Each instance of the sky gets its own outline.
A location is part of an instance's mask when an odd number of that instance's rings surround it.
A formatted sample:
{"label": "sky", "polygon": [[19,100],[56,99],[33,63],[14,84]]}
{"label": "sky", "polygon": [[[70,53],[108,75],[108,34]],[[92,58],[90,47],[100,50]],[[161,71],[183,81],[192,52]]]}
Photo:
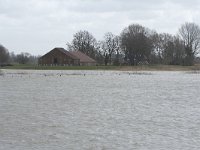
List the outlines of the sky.
{"label": "sky", "polygon": [[165,32],[173,34],[177,34],[178,30],[183,23],[188,22],[193,22],[200,25],[200,0],[194,0],[190,1],[188,0],[0,0],[0,44],[4,45],[10,52],[12,51],[17,54],[21,52],[28,52],[34,55],[42,55],[49,51],[55,47],[60,47],[67,48],[66,43],[71,42],[75,33],[81,30],[87,30],[98,40],[102,40],[106,32],[111,32],[116,35],[120,35],[123,29],[132,24],[140,24],[161,33]]}

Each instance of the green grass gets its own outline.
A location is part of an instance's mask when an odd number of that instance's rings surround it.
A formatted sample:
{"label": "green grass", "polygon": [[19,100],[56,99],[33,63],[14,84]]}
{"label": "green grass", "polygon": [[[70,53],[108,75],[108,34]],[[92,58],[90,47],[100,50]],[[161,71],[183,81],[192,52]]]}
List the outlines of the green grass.
{"label": "green grass", "polygon": [[22,65],[16,64],[12,66],[0,67],[0,69],[16,69],[33,70],[114,70],[131,71],[185,71],[196,70],[200,70],[200,65],[190,66],[182,66],[164,65],[152,65],[134,66],[47,66],[29,65]]}
{"label": "green grass", "polygon": [[200,65],[189,66],[173,65],[145,65],[141,66],[123,66],[121,70],[129,70],[144,71],[191,71],[196,70],[196,71],[200,70]]}
{"label": "green grass", "polygon": [[30,65],[21,65],[17,64],[17,65],[2,67],[2,69],[18,69],[33,70],[114,70],[119,67],[113,66],[46,66]]}

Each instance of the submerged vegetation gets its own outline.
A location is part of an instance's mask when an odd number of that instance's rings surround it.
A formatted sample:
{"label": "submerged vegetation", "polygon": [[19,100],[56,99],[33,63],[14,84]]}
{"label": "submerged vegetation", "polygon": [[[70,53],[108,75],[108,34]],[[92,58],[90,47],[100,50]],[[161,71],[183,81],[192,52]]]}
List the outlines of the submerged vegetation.
{"label": "submerged vegetation", "polygon": [[0,76],[4,75],[3,71],[1,69],[0,72]]}
{"label": "submerged vegetation", "polygon": [[200,69],[200,65],[189,66],[171,65],[147,65],[129,66],[45,66],[31,65],[23,64],[25,65],[20,64],[22,65],[15,65],[3,67],[3,69],[17,69],[34,70],[112,70],[129,71],[199,71]]}

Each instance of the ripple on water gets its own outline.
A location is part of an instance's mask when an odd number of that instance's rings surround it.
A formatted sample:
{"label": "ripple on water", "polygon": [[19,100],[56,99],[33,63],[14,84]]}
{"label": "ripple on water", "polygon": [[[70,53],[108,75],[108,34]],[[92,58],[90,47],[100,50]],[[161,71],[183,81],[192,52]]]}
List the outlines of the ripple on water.
{"label": "ripple on water", "polygon": [[125,149],[129,150],[136,149],[161,149],[165,150],[172,149],[198,149],[200,146],[200,128],[199,124],[200,112],[200,99],[199,95],[200,87],[200,78],[198,74],[179,72],[162,72],[102,71],[41,71],[3,70],[5,76],[0,79],[0,149],[12,150],[27,149],[49,150],[60,149],[58,150],[73,149],[93,149],[97,150],[108,149]]}

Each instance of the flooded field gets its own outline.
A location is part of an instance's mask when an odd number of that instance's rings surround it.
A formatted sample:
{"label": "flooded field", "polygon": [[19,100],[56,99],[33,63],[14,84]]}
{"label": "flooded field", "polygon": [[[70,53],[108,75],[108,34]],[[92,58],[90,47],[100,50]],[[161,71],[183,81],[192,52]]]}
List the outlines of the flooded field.
{"label": "flooded field", "polygon": [[0,150],[134,150],[200,150],[200,74],[197,72],[138,72],[98,71],[38,71],[16,70],[3,70],[0,74]]}

